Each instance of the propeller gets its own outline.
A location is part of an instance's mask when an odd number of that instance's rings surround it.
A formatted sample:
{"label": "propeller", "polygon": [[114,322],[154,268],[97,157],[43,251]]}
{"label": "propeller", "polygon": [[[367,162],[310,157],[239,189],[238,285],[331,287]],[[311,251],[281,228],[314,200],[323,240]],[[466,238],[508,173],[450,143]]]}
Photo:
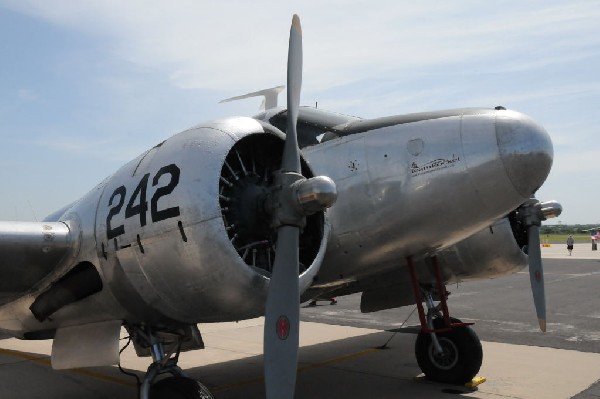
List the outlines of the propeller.
{"label": "propeller", "polygon": [[288,112],[287,129],[282,160],[281,169],[274,174],[274,185],[265,205],[272,215],[272,227],[277,229],[276,253],[269,285],[265,310],[264,341],[264,353],[266,398],[271,399],[290,399],[294,397],[297,368],[299,339],[299,237],[301,228],[306,224],[305,216],[332,206],[337,196],[335,184],[329,177],[322,176],[306,179],[300,173],[300,152],[297,142],[296,122],[298,117],[302,75],[302,33],[299,17],[294,14],[290,31],[288,58],[287,83],[287,102]]}
{"label": "propeller", "polygon": [[538,321],[541,331],[546,332],[546,316],[545,295],[543,269],[540,246],[539,229],[541,222],[549,218],[560,216],[563,207],[556,201],[551,201],[542,203],[533,197],[521,206],[518,211],[527,229],[528,241],[528,250],[530,282]]}

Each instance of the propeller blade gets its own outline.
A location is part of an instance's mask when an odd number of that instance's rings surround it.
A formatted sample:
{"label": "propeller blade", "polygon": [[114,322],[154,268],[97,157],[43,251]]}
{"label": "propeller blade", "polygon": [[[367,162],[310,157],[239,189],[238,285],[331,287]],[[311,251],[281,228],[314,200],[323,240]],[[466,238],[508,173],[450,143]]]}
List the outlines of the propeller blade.
{"label": "propeller blade", "polygon": [[290,172],[300,173],[300,161],[296,127],[299,109],[301,87],[302,85],[302,64],[303,60],[302,41],[302,32],[299,17],[294,14],[290,31],[288,55],[287,82],[287,104],[288,112],[286,138],[282,163],[282,170]]}
{"label": "propeller blade", "polygon": [[294,397],[297,368],[299,339],[299,314],[298,251],[299,229],[291,226],[281,226],[278,231],[277,250],[267,298],[265,318],[264,345],[265,379],[267,399],[290,399]]}
{"label": "propeller blade", "polygon": [[[278,229],[278,234],[273,271],[270,281],[265,310],[264,343],[265,381],[267,399],[293,399],[295,389],[298,357],[299,335],[299,240],[300,228],[294,225],[282,224]],[[296,129],[302,80],[302,32],[298,16],[294,15],[290,32],[288,59],[287,97],[288,122],[281,168],[283,172],[300,173],[300,159]],[[293,201],[291,197],[284,198],[283,194],[279,194],[279,202]],[[297,211],[299,217],[305,216]],[[282,192],[286,191],[285,186]]]}
{"label": "propeller blade", "polygon": [[528,249],[529,265],[530,279],[533,297],[537,316],[540,328],[544,332],[546,332],[546,314],[545,299],[544,280],[539,235],[539,227],[536,225],[531,225],[528,229]]}

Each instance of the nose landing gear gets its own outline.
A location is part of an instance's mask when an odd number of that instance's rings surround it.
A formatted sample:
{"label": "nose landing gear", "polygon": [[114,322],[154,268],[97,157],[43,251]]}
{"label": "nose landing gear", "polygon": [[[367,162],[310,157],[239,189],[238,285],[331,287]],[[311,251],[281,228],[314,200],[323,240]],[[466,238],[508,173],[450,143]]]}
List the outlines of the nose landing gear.
{"label": "nose landing gear", "polygon": [[172,376],[159,381],[151,387],[149,399],[215,399],[204,385],[198,381],[182,376]]}
{"label": "nose landing gear", "polygon": [[[177,364],[185,336],[170,333],[158,332],[142,326],[127,326],[137,349],[148,350],[154,361],[149,367],[140,386],[139,393],[139,399],[215,399],[207,387],[198,381],[185,376],[184,372]],[[171,374],[171,376],[162,379],[155,383],[156,378],[163,374]]]}
{"label": "nose landing gear", "polygon": [[[481,342],[471,327],[472,323],[464,323],[457,319],[450,317],[447,305],[447,298],[448,294],[443,283],[436,256],[432,258],[436,281],[435,289],[440,303],[435,305],[433,287],[422,287],[417,279],[412,257],[408,257],[407,261],[421,325],[421,329],[415,344],[415,354],[419,366],[427,378],[438,382],[452,384],[464,384],[470,381],[475,377],[481,366],[483,357]],[[426,315],[422,303],[425,302],[427,307]]]}

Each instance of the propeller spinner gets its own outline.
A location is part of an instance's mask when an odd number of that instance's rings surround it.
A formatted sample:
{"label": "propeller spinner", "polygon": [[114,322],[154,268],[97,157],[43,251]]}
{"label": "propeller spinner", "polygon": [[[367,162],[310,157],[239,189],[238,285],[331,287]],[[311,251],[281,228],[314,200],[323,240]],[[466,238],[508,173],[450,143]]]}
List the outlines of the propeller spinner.
{"label": "propeller spinner", "polygon": [[280,399],[293,398],[295,390],[299,340],[299,283],[298,279],[299,265],[299,239],[300,229],[305,225],[305,216],[329,207],[334,203],[337,196],[335,184],[330,178],[322,176],[306,179],[300,173],[300,151],[298,147],[296,129],[302,80],[302,33],[299,17],[294,15],[290,32],[288,56],[287,87],[288,122],[281,169],[275,173],[273,190],[268,200],[272,215],[272,226],[277,229],[276,253],[266,302],[264,336],[264,350],[266,397],[272,399]]}

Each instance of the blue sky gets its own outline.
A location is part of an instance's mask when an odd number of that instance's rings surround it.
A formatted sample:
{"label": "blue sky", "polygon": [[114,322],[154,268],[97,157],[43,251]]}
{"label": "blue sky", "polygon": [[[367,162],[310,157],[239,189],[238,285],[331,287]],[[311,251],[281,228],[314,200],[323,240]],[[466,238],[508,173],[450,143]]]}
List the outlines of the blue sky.
{"label": "blue sky", "polygon": [[304,33],[304,72],[302,103],[354,115],[371,117],[468,106],[503,106],[526,113],[547,129],[554,141],[555,155],[553,171],[537,197],[543,200],[556,199],[564,205],[561,223],[600,223],[598,200],[600,196],[600,77],[600,1],[515,1],[493,2],[469,1],[435,2],[379,1],[376,8],[368,1],[304,1],[292,6],[280,1],[85,1],[0,0],[0,177],[1,181],[0,220],[37,220],[79,197],[130,159],[173,134],[199,122],[229,115],[254,115],[261,100],[218,104],[223,98],[285,83],[285,62],[291,14],[300,14]]}

